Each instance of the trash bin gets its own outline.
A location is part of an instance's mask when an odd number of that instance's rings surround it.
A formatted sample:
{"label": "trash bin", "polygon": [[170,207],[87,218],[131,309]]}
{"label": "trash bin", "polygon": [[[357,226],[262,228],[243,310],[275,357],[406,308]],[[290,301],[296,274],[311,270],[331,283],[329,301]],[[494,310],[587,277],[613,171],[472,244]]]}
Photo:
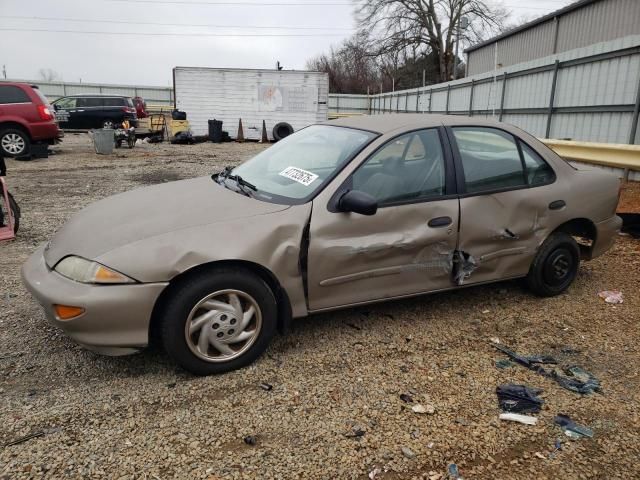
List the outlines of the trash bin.
{"label": "trash bin", "polygon": [[103,154],[105,155],[113,153],[114,145],[115,142],[114,137],[114,129],[98,129],[96,130],[92,130],[92,134],[95,148],[97,154]]}
{"label": "trash bin", "polygon": [[214,143],[222,143],[222,129],[223,121],[213,120],[208,120],[208,132],[209,140]]}

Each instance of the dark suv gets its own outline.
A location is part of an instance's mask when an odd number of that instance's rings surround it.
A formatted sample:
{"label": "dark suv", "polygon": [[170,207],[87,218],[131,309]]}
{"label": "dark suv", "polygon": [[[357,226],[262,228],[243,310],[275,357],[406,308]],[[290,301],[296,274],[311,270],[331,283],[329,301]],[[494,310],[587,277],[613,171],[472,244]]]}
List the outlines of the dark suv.
{"label": "dark suv", "polygon": [[120,124],[125,120],[129,121],[132,126],[137,127],[136,109],[131,97],[108,95],[75,95],[60,98],[52,103],[61,128],[70,129],[111,128]]}
{"label": "dark suv", "polygon": [[63,135],[57,125],[53,111],[47,99],[36,87],[25,83],[5,82],[0,82],[0,148],[5,156],[14,157],[27,156],[30,152],[33,143],[55,144]]}

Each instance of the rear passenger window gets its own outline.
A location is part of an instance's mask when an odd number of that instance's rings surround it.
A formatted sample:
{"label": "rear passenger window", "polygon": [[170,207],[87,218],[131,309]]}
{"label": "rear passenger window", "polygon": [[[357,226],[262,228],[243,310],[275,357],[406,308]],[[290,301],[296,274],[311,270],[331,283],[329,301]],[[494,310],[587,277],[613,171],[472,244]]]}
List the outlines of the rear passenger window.
{"label": "rear passenger window", "polygon": [[125,100],[122,98],[104,98],[104,105],[107,106],[122,106],[125,104]]}
{"label": "rear passenger window", "polygon": [[528,146],[521,142],[520,141],[527,175],[527,180],[529,185],[533,186],[545,184],[553,182],[555,179],[555,174],[551,167],[535,152]]}
{"label": "rear passenger window", "polygon": [[493,128],[473,127],[454,127],[453,131],[460,154],[464,171],[466,189],[467,193],[473,193],[526,186],[526,179],[524,173],[523,165],[515,138],[509,134]]}
{"label": "rear passenger window", "polygon": [[31,103],[29,96],[20,88],[16,86],[9,85],[5,86],[0,86],[0,104],[25,103]]}

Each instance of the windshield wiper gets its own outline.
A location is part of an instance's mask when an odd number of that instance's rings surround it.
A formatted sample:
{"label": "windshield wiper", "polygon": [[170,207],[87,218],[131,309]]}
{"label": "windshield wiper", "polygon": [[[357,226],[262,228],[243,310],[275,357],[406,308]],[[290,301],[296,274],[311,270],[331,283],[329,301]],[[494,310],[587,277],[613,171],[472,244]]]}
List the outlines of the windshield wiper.
{"label": "windshield wiper", "polygon": [[247,196],[252,197],[252,191],[257,191],[257,187],[251,183],[245,180],[241,176],[230,174],[233,168],[229,166],[226,166],[223,171],[218,174],[216,179],[219,184],[225,185],[225,181],[228,179],[229,180],[235,181],[239,191]]}

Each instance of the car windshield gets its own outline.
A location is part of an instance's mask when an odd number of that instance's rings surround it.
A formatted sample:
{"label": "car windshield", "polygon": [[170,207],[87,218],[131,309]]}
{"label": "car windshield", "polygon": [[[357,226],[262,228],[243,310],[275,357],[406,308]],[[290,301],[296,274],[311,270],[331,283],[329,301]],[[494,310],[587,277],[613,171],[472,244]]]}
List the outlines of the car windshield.
{"label": "car windshield", "polygon": [[252,184],[257,189],[252,196],[258,199],[277,203],[296,204],[306,202],[348,162],[377,135],[369,131],[325,125],[315,125],[303,129],[285,138],[233,170],[230,174],[241,177],[242,181]]}

